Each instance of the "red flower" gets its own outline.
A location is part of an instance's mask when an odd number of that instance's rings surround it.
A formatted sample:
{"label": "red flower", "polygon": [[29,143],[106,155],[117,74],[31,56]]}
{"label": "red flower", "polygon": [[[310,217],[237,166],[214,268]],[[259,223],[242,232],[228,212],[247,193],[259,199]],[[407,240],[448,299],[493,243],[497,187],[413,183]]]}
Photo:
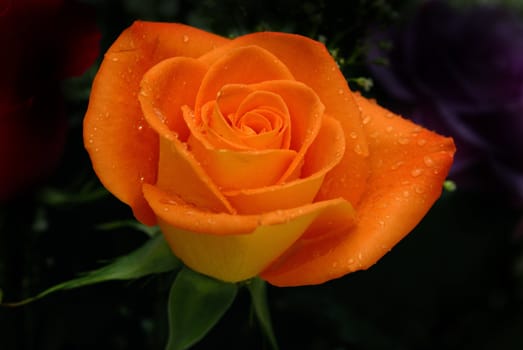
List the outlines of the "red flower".
{"label": "red flower", "polygon": [[101,35],[96,28],[92,11],[78,4],[57,0],[10,0],[0,5],[0,43],[3,53],[0,57],[1,74],[0,89],[0,200],[6,200],[25,190],[39,180],[49,174],[56,165],[62,152],[67,128],[61,92],[60,82],[64,78],[82,74],[94,61],[99,53],[98,42]]}

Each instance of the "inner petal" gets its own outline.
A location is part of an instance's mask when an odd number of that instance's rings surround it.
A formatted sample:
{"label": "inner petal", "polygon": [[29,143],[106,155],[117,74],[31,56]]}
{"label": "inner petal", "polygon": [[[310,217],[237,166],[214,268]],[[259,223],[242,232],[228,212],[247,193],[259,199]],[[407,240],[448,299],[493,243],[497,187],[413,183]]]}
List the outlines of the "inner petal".
{"label": "inner petal", "polygon": [[212,64],[204,78],[201,85],[196,100],[195,111],[198,115],[200,107],[208,101],[215,100],[220,91],[225,85],[232,84],[251,84],[274,80],[294,80],[292,75],[284,64],[280,62],[278,58],[268,51],[256,46],[245,46],[230,51],[222,58]]}
{"label": "inner petal", "polygon": [[271,122],[262,113],[263,111],[256,110],[248,112],[240,117],[237,127],[244,133],[249,136],[256,135],[272,131],[273,127]]}
{"label": "inner petal", "polygon": [[193,136],[199,139],[208,148],[243,150],[289,149],[291,136],[290,114],[284,99],[276,93],[255,88],[251,85],[230,84],[223,87],[218,93],[216,99],[203,104],[199,109],[200,115],[185,106],[183,116]]}

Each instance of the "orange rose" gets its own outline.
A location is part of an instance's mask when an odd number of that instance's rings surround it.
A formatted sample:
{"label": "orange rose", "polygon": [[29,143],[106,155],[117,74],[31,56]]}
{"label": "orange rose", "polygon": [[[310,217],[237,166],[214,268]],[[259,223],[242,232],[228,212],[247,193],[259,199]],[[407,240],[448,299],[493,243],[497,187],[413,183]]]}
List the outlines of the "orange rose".
{"label": "orange rose", "polygon": [[454,154],[453,142],[397,116],[351,91],[336,64],[322,44],[302,36],[280,33],[254,33],[231,40],[180,24],[136,22],[119,37],[106,54],[95,80],[84,124],[84,140],[96,172],[107,189],[132,208],[137,219],[148,225],[158,224],[174,253],[192,269],[225,281],[239,281],[259,275],[270,283],[281,286],[317,284],[372,265],[387,252],[419,222],[439,195]]}

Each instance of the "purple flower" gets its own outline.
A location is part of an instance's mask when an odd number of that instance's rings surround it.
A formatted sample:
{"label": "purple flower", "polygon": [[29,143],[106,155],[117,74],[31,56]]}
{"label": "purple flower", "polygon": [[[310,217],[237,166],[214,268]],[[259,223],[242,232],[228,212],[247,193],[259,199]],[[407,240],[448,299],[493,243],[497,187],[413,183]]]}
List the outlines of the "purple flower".
{"label": "purple flower", "polygon": [[[479,189],[502,195],[513,204],[523,207],[523,20],[505,8],[489,6],[477,6],[459,9],[450,7],[445,1],[429,1],[422,4],[404,26],[391,32],[372,35],[368,56],[372,75],[390,99],[391,108],[438,132],[454,137],[458,150],[450,176],[462,188]],[[388,51],[379,44],[385,40],[393,45]],[[374,64],[379,59],[389,61],[386,65]]]}

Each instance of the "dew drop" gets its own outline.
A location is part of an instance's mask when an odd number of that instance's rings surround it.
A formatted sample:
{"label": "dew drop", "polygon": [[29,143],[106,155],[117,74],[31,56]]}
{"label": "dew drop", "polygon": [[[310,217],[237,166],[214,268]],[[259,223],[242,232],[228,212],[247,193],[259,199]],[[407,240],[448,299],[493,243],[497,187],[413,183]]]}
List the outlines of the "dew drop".
{"label": "dew drop", "polygon": [[354,259],[353,258],[349,258],[347,261],[348,266],[349,265],[352,265],[354,263]]}
{"label": "dew drop", "polygon": [[417,143],[419,146],[423,146],[428,142],[424,139],[419,139],[417,142]]}
{"label": "dew drop", "polygon": [[164,212],[168,212],[169,210],[169,208],[168,207],[164,207],[163,210]]}
{"label": "dew drop", "polygon": [[143,125],[140,125],[136,128],[140,131],[144,130],[143,129]]}
{"label": "dew drop", "polygon": [[425,165],[428,167],[433,167],[435,163],[433,159],[429,156],[425,156],[423,160]]}
{"label": "dew drop", "polygon": [[119,61],[119,58],[117,57],[112,57],[111,60],[115,62]]}
{"label": "dew drop", "polygon": [[351,139],[356,139],[358,135],[357,134],[355,131],[351,131],[349,135]]}
{"label": "dew drop", "polygon": [[344,91],[343,89],[339,89],[338,92],[339,95],[341,95],[345,92]]}
{"label": "dew drop", "polygon": [[423,172],[423,170],[418,168],[416,168],[411,171],[411,175],[414,177],[416,177],[420,176]]}
{"label": "dew drop", "polygon": [[332,265],[333,268],[335,268],[339,265],[338,264],[337,262],[333,262]]}
{"label": "dew drop", "polygon": [[402,145],[406,145],[409,144],[410,140],[411,139],[404,137],[402,137],[398,139],[398,143]]}
{"label": "dew drop", "polygon": [[404,164],[404,162],[403,161],[399,161],[397,162],[391,166],[392,171],[393,170],[397,170],[400,166]]}
{"label": "dew drop", "polygon": [[390,133],[391,131],[392,133],[393,127],[392,126],[387,126],[385,130]]}
{"label": "dew drop", "polygon": [[385,115],[386,118],[393,118],[394,114],[389,112],[388,111]]}
{"label": "dew drop", "polygon": [[371,119],[371,116],[369,115],[365,115],[362,121],[363,124],[365,125],[369,123]]}
{"label": "dew drop", "polygon": [[363,154],[363,150],[360,144],[356,144],[354,147],[354,152],[359,155],[362,155]]}
{"label": "dew drop", "polygon": [[410,196],[410,192],[406,190],[404,192],[403,190],[403,195],[406,199],[407,198]]}
{"label": "dew drop", "polygon": [[422,194],[424,193],[424,189],[421,187],[417,186],[415,189],[415,192],[418,194]]}
{"label": "dew drop", "polygon": [[189,41],[189,37],[187,35],[183,35],[183,42],[186,43]]}

